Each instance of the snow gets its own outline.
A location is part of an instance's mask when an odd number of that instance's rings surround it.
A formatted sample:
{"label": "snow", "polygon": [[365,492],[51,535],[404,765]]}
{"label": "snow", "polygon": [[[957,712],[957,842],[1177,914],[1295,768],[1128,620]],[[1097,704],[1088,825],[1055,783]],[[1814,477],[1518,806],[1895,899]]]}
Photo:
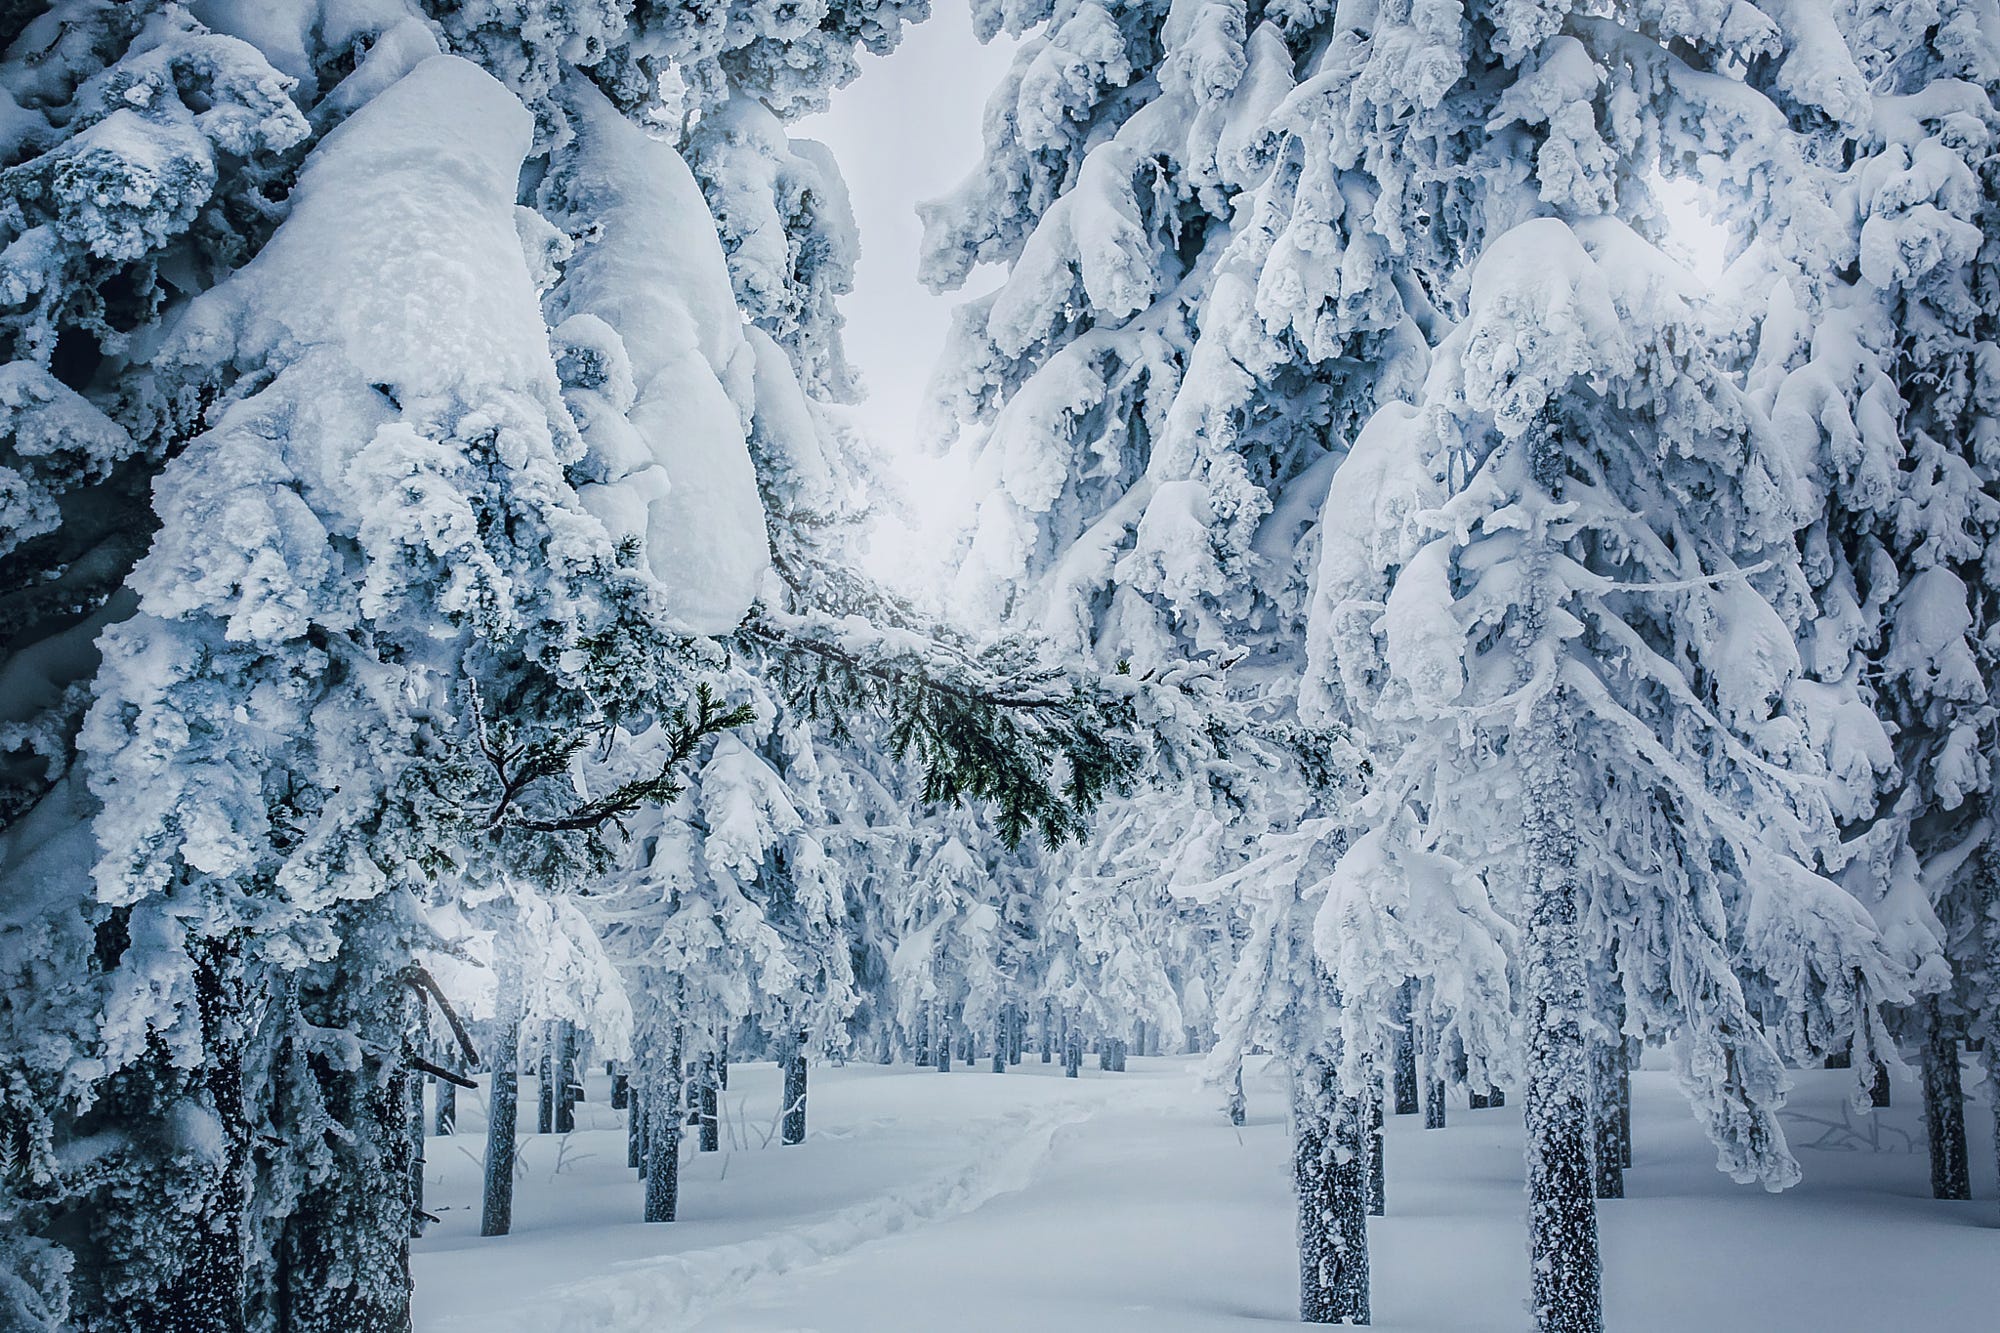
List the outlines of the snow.
{"label": "snow", "polygon": [[[575,1135],[528,1138],[511,1237],[477,1238],[479,1095],[460,1093],[461,1136],[427,1141],[426,1199],[442,1220],[415,1247],[417,1333],[487,1330],[881,1333],[881,1329],[1088,1329],[1095,1333],[1222,1333],[1292,1322],[1296,1279],[1282,1081],[1257,1058],[1250,1062],[1248,1123],[1233,1130],[1194,1086],[1189,1060],[1130,1058],[1128,1073],[1067,1080],[1029,1056],[1005,1075],[854,1064],[812,1072],[809,1139],[799,1148],[775,1144],[778,1072],[772,1063],[732,1066],[723,1153],[684,1158],[681,1221],[637,1223],[640,1196],[602,1075],[591,1075]],[[1895,1108],[1872,1115],[1845,1110],[1846,1074],[1807,1072],[1785,1118],[1806,1163],[1806,1182],[1783,1197],[1731,1186],[1710,1167],[1711,1148],[1663,1069],[1634,1075],[1634,1156],[1625,1199],[1601,1202],[1607,1326],[1633,1333],[1829,1333],[1836,1329],[1983,1327],[2000,1293],[2000,1272],[1990,1262],[1993,1202],[1941,1203],[1927,1198],[1914,1084],[1898,1081]],[[1417,1116],[1388,1121],[1388,1216],[1370,1221],[1376,1327],[1392,1333],[1515,1333],[1527,1319],[1519,1112],[1466,1110],[1461,1098],[1445,1131],[1424,1131]],[[1992,1179],[1991,1141],[1975,1134],[1973,1179]]]}

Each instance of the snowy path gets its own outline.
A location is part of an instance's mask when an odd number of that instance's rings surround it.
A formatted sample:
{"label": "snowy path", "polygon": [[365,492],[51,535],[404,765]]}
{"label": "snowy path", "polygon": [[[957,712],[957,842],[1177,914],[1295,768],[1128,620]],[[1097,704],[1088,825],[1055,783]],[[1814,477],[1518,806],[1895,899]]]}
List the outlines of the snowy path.
{"label": "snowy path", "polygon": [[[585,1120],[563,1172],[552,1172],[554,1142],[537,1140],[519,1196],[517,1235],[493,1242],[474,1237],[472,1158],[432,1141],[433,1199],[448,1221],[418,1247],[418,1331],[797,1333],[1040,1330],[1116,1333],[1247,1330],[1291,1322],[1295,1281],[1281,1092],[1272,1080],[1251,1081],[1251,1124],[1233,1132],[1191,1087],[1183,1062],[1160,1060],[1071,1082],[1032,1062],[1002,1076],[854,1066],[815,1074],[812,1139],[800,1148],[761,1147],[760,1109],[778,1090],[769,1065],[740,1069],[732,1095],[739,1152],[688,1159],[682,1221],[662,1228],[633,1223],[639,1196],[603,1102],[585,1103]],[[1985,1326],[2000,1299],[2000,1208],[1992,1201],[1991,1119],[1973,1107],[1975,1204],[1940,1204],[1928,1199],[1924,1164],[1902,1138],[1915,1124],[1914,1088],[1900,1087],[1877,1150],[1838,1131],[1816,1149],[1821,1124],[1793,1121],[1808,1181],[1785,1197],[1739,1188],[1712,1172],[1712,1156],[1663,1073],[1636,1080],[1636,1159],[1627,1199],[1604,1204],[1607,1319],[1615,1333],[1827,1333]],[[1390,1216],[1372,1223],[1376,1327],[1400,1333],[1518,1333],[1527,1326],[1518,1115],[1513,1112],[1458,1112],[1442,1133],[1401,1117],[1390,1122]],[[1795,1110],[1839,1125],[1836,1075],[1805,1075]]]}

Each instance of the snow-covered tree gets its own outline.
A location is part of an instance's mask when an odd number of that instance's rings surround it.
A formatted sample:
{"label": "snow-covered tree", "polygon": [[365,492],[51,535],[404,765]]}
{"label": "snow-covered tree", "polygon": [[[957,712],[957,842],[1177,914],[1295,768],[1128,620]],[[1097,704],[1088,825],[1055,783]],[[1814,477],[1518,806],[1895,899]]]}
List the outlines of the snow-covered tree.
{"label": "snow-covered tree", "polygon": [[[1839,228],[1807,251],[1752,241],[1731,272],[1755,278],[1737,313],[1758,328],[1750,376],[1791,448],[1810,461],[1824,513],[1808,538],[1809,568],[1825,612],[1806,640],[1809,667],[1828,680],[1858,680],[1879,719],[1879,731],[1840,721],[1858,793],[1842,815],[1853,858],[1844,877],[1927,996],[1913,1026],[1924,1048],[1934,1185],[1942,1197],[1966,1197],[1956,1043],[1964,1017],[1978,1030],[1994,1020],[1979,936],[1992,894],[1977,872],[1994,733],[1991,542],[1999,523],[1992,374],[1980,368],[1994,341],[1996,146],[2000,56],[1994,7],[1972,2],[1917,13],[1895,5],[1840,5],[1825,21],[1823,71],[1804,99],[1822,110],[1814,133],[1825,167],[1815,182]],[[1878,1075],[1864,1062],[1856,1077],[1865,1085]]]}

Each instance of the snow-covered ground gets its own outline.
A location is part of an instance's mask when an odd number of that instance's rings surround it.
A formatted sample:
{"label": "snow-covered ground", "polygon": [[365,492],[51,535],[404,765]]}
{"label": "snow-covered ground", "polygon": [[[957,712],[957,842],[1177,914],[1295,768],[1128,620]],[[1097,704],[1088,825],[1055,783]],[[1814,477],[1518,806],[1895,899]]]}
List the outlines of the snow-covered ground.
{"label": "snow-covered ground", "polygon": [[[678,1223],[639,1224],[640,1188],[625,1162],[622,1114],[608,1109],[606,1080],[593,1077],[575,1135],[528,1139],[511,1237],[477,1237],[481,1099],[465,1094],[462,1137],[429,1141],[427,1204],[442,1220],[416,1247],[418,1333],[752,1331],[1038,1330],[1042,1333],[1252,1329],[1293,1320],[1295,1279],[1282,1089],[1275,1077],[1250,1079],[1250,1123],[1232,1130],[1181,1059],[1131,1060],[1131,1072],[1065,1080],[1033,1058],[1004,1074],[852,1065],[814,1070],[807,1144],[777,1144],[777,1071],[767,1063],[733,1068],[723,1153],[687,1157]],[[1727,1182],[1665,1072],[1635,1076],[1635,1147],[1627,1199],[1603,1203],[1606,1325],[1619,1333],[1841,1333],[1989,1328],[2000,1305],[2000,1220],[1988,1108],[1971,1106],[1975,1203],[1930,1200],[1913,1085],[1896,1087],[1896,1107],[1870,1118],[1841,1112],[1842,1074],[1805,1073],[1786,1120],[1807,1174],[1801,1187],[1778,1197]],[[1389,1216],[1371,1221],[1376,1327],[1408,1333],[1518,1332],[1529,1325],[1518,1113],[1456,1109],[1447,1130],[1426,1132],[1414,1116],[1388,1124]],[[524,1122],[532,1123],[532,1082],[524,1084]]]}

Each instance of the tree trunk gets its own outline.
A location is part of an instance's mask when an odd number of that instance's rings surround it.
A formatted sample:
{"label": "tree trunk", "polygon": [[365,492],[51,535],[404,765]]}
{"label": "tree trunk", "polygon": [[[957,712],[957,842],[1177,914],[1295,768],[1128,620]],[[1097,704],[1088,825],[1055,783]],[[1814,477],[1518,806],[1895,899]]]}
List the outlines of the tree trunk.
{"label": "tree trunk", "polygon": [[434,1125],[434,1133],[438,1136],[450,1136],[455,1134],[456,1124],[456,1085],[441,1080],[436,1083],[436,1101]]}
{"label": "tree trunk", "polygon": [[1419,1089],[1417,1051],[1418,1045],[1412,1027],[1416,1004],[1417,982],[1412,977],[1399,988],[1393,1017],[1395,1022],[1392,1058],[1392,1073],[1395,1115],[1413,1115],[1419,1112]]}
{"label": "tree trunk", "polygon": [[1618,1043],[1593,1039],[1589,1045],[1594,1116],[1593,1160],[1595,1196],[1600,1199],[1622,1198],[1624,1194],[1621,1164],[1622,1156],[1618,1145],[1617,1068],[1622,1042],[1621,1037]]}
{"label": "tree trunk", "polygon": [[699,1094],[700,1115],[699,1152],[719,1152],[719,1090],[716,1075],[716,1055],[711,1051],[703,1055]]}
{"label": "tree trunk", "polygon": [[1630,1169],[1632,1162],[1631,1072],[1639,1048],[1634,1040],[1621,1040],[1620,1055],[1617,1072],[1618,1080],[1618,1134],[1619,1164],[1622,1169]]}
{"label": "tree trunk", "polygon": [[1083,1046],[1080,1028],[1066,1021],[1065,1026],[1064,1061],[1064,1072],[1066,1078],[1079,1078],[1083,1053]]}
{"label": "tree trunk", "polygon": [[1004,1007],[995,1030],[993,1048],[991,1059],[991,1072],[998,1074],[1006,1072],[1009,1041],[1009,1022]]}
{"label": "tree trunk", "polygon": [[537,1134],[547,1135],[554,1132],[555,1110],[555,1023],[543,1022],[537,1067],[538,1085],[538,1105]]}
{"label": "tree trunk", "polygon": [[[194,998],[205,1059],[199,1069],[179,1070],[156,1044],[127,1075],[104,1087],[99,1112],[128,1139],[130,1182],[102,1200],[87,1277],[76,1294],[75,1327],[95,1333],[244,1333],[251,1284],[245,1241],[255,1169],[249,1109],[245,1094],[246,1042],[257,1009],[279,1008],[261,1003],[237,943],[213,938],[186,939],[194,975]],[[221,1137],[213,1156],[175,1150],[171,1141],[176,1122],[212,1126]],[[14,1124],[0,1124],[0,1137],[11,1150]],[[0,1246],[10,1246],[16,1222],[8,1219]]]}
{"label": "tree trunk", "polygon": [[630,1089],[629,1076],[625,1071],[613,1072],[610,1102],[611,1110],[628,1110],[629,1091]]}
{"label": "tree trunk", "polygon": [[917,1017],[914,1035],[914,1064],[918,1067],[929,1067],[932,1063],[932,1046],[931,1035],[933,1026],[932,1005],[927,1001],[921,1008]]}
{"label": "tree trunk", "polygon": [[1526,1124],[1534,1317],[1540,1333],[1602,1333],[1599,1248],[1591,1165],[1592,1120],[1589,1061],[1580,1021],[1587,1002],[1587,979],[1579,923],[1573,706],[1566,690],[1557,687],[1534,703],[1527,727],[1513,734],[1522,755],[1526,874],[1523,958],[1527,1045]]}
{"label": "tree trunk", "polygon": [[932,1042],[936,1068],[941,1072],[950,1072],[952,1065],[952,1039],[947,1027],[941,1023],[934,1032]]}
{"label": "tree trunk", "polygon": [[315,1029],[350,1032],[359,1060],[344,1059],[338,1049],[305,1049],[299,1066],[329,1118],[310,1144],[295,1145],[319,1158],[300,1183],[297,1198],[276,1240],[283,1270],[273,1324],[287,1333],[408,1333],[411,1318],[409,1252],[413,1199],[413,1084],[420,1077],[408,1062],[414,1056],[418,997],[403,977],[418,927],[414,903],[403,893],[392,893],[341,908],[337,921],[343,948],[331,959],[304,972],[299,989],[300,1014]]}
{"label": "tree trunk", "polygon": [[408,1117],[408,1131],[411,1142],[410,1180],[411,1208],[408,1224],[410,1238],[422,1237],[424,1216],[425,1116],[426,1109],[423,1091],[426,1077],[414,1071],[409,1078],[411,1096]]}
{"label": "tree trunk", "polygon": [[1332,1061],[1318,1052],[1308,1056],[1295,1075],[1293,1102],[1294,1182],[1297,1200],[1302,1322],[1368,1324],[1369,1308],[1366,1214],[1368,1154],[1359,1099],[1342,1095]]}
{"label": "tree trunk", "polygon": [[628,1115],[627,1132],[627,1156],[629,1169],[638,1169],[643,1177],[644,1158],[643,1151],[643,1133],[644,1119],[642,1090],[637,1084],[628,1082],[626,1106]]}
{"label": "tree trunk", "polygon": [[555,1049],[553,1059],[554,1088],[553,1133],[569,1134],[575,1131],[575,1112],[580,1074],[577,1068],[576,1032],[573,1024],[565,1020],[555,1024]]}
{"label": "tree trunk", "polygon": [[807,1092],[807,1059],[805,1045],[807,1038],[806,1033],[799,1033],[786,1054],[784,1070],[784,1109],[781,1139],[785,1145],[803,1144],[806,1136]]}
{"label": "tree trunk", "polygon": [[657,1043],[649,1043],[649,1052],[658,1055],[649,1061],[642,1103],[646,1114],[644,1222],[674,1222],[678,1205],[678,1172],[682,1126],[684,1028],[677,1019],[668,1031],[665,1051],[657,1052]]}
{"label": "tree trunk", "polygon": [[1424,1084],[1425,1097],[1424,1120],[1426,1129],[1444,1129],[1447,1123],[1446,1091],[1447,1085],[1444,1077],[1441,1044],[1441,1025],[1427,1013],[1422,1023]]}
{"label": "tree trunk", "polygon": [[1243,1087],[1242,1072],[1240,1064],[1235,1072],[1226,1103],[1226,1110],[1231,1125],[1239,1127],[1244,1126],[1247,1116],[1247,1104]]}
{"label": "tree trunk", "polygon": [[1925,1121],[1929,1146],[1931,1185],[1935,1199],[1965,1200],[1971,1197],[1958,1044],[1953,1026],[1942,1016],[1937,998],[1931,995],[1923,1002],[1924,1036],[1922,1067]]}
{"label": "tree trunk", "polygon": [[1052,1002],[1045,1000],[1042,1009],[1042,1018],[1040,1038],[1040,1062],[1046,1064],[1052,1063],[1054,1054],[1055,1032]]}
{"label": "tree trunk", "polygon": [[1370,1215],[1381,1216],[1386,1214],[1386,1149],[1384,1133],[1386,1092],[1380,1071],[1371,1058],[1365,1109],[1369,1154],[1369,1194],[1368,1211]]}
{"label": "tree trunk", "polygon": [[497,1003],[496,1044],[487,1061],[492,1069],[485,1157],[481,1236],[496,1236],[509,1234],[515,1173],[521,1021],[519,979],[504,965],[496,976],[500,992]]}

